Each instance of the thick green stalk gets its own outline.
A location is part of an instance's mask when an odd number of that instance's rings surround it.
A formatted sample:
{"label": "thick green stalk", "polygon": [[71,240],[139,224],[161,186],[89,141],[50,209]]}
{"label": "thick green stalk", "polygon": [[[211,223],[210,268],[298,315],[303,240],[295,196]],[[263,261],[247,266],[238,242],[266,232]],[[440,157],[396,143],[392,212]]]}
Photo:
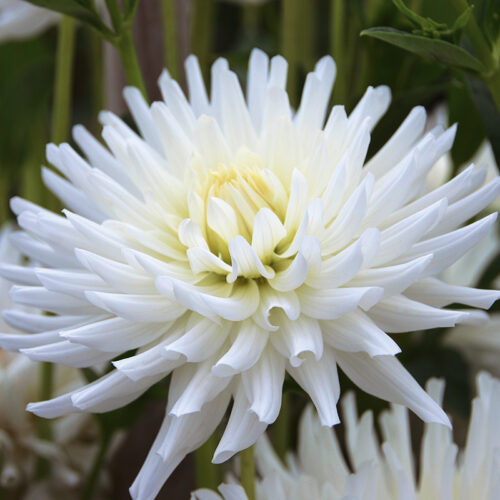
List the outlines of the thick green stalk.
{"label": "thick green stalk", "polygon": [[99,484],[100,475],[103,469],[104,464],[109,446],[111,444],[112,434],[107,432],[102,434],[101,442],[93,463],[84,488],[81,497],[82,500],[90,500],[95,498],[96,491]]}
{"label": "thick green stalk", "polygon": [[344,104],[346,99],[346,95],[348,72],[344,64],[345,50],[344,44],[345,40],[345,21],[344,0],[331,0],[330,9],[330,35],[331,53],[336,63],[337,69],[337,73],[334,91],[334,98],[336,103]]}
{"label": "thick green stalk", "polygon": [[123,66],[128,84],[138,88],[147,100],[147,93],[144,81],[142,75],[137,56],[130,27],[124,28],[117,42],[117,48],[119,52],[121,61]]}
{"label": "thick green stalk", "polygon": [[179,54],[177,32],[177,24],[176,15],[175,0],[162,0],[162,11],[163,31],[164,41],[165,63],[168,70],[172,78],[179,81],[180,77],[180,71]]}
{"label": "thick green stalk", "polygon": [[212,50],[213,40],[213,31],[215,23],[213,22],[216,6],[214,0],[194,0],[192,4],[191,43],[191,52],[197,56],[199,61],[200,67],[204,76],[208,77],[208,72]]}
{"label": "thick green stalk", "polygon": [[240,465],[240,476],[241,484],[245,491],[249,500],[255,500],[256,496],[255,491],[255,472],[254,451],[254,447],[252,446],[244,450],[239,453]]}
{"label": "thick green stalk", "polygon": [[194,456],[195,464],[196,484],[197,488],[208,488],[216,490],[221,481],[220,472],[220,467],[217,466],[211,463],[213,455],[217,445],[217,441],[215,432],[204,444],[195,451]]}
{"label": "thick green stalk", "polygon": [[73,75],[74,52],[75,32],[75,20],[67,16],[62,16],[59,26],[56,61],[54,96],[52,114],[52,123],[51,140],[56,143],[64,142],[68,138],[70,122]]}

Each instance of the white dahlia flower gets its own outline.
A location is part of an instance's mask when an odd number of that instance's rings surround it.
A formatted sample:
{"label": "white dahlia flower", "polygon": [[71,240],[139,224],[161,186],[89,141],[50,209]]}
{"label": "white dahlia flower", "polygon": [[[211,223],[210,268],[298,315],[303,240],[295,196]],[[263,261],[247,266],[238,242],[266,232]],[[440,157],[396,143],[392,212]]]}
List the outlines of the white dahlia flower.
{"label": "white dahlia flower", "polygon": [[[449,428],[433,423],[426,424],[421,444],[419,471],[417,475],[407,409],[396,404],[380,415],[379,424],[383,440],[381,445],[374,428],[372,411],[368,411],[358,420],[354,396],[351,392],[343,399],[344,422],[346,429],[347,458],[333,431],[324,427],[310,406],[305,410],[300,422],[297,455],[287,455],[287,468],[283,465],[264,435],[257,443],[257,465],[262,478],[257,483],[257,500],[301,500],[305,498],[312,500],[419,500],[429,499],[444,500],[492,500],[500,498],[500,435],[497,430],[500,419],[500,381],[484,372],[477,377],[478,397],[472,401],[472,410],[465,447],[459,452]],[[246,500],[247,496],[239,484],[223,484],[218,488],[224,500]],[[427,384],[428,392],[436,401],[441,402],[445,383],[434,379]],[[192,493],[192,500],[221,500],[219,494],[203,488]]]}
{"label": "white dahlia flower", "polygon": [[[54,498],[54,494],[61,494],[68,499],[78,497],[76,488],[88,469],[96,449],[96,427],[92,423],[89,415],[81,414],[70,415],[53,422],[53,442],[41,440],[38,436],[38,423],[36,418],[25,411],[26,405],[39,396],[40,376],[40,365],[20,354],[7,352],[0,349],[0,489],[17,498]],[[13,229],[5,225],[0,232],[0,260],[6,269],[19,265],[22,258],[17,249],[11,246],[8,238]],[[59,366],[55,371],[54,388],[58,395],[81,385],[78,370]],[[35,467],[39,458],[44,458],[52,464],[50,475],[42,482],[35,480]],[[4,309],[12,306],[8,294],[9,282],[0,278],[0,306]],[[11,311],[13,316],[26,314],[27,308],[23,311],[18,308]],[[1,321],[2,331],[14,331],[8,325]]]}
{"label": "white dahlia flower", "polygon": [[186,60],[189,101],[165,71],[159,79],[164,101],[148,106],[136,88],[126,88],[125,96],[141,135],[110,112],[101,113],[107,150],[79,125],[73,135],[86,160],[66,144],[48,146],[47,158],[62,175],[43,169],[44,180],[67,207],[60,216],[16,197],[11,205],[23,230],[11,239],[28,256],[44,265],[33,269],[6,269],[3,274],[18,284],[11,291],[12,300],[56,314],[4,317],[32,335],[1,336],[0,346],[21,350],[32,359],[85,367],[111,360],[115,369],[93,383],[55,399],[30,405],[29,410],[48,418],[75,412],[105,412],[128,404],[171,373],[165,420],[131,491],[133,498],[153,498],[178,463],[212,434],[233,398],[231,415],[213,459],[217,464],[254,443],[279,413],[284,376],[287,372],[312,398],[324,426],[339,423],[336,405],[340,393],[337,365],[363,390],[409,407],[425,420],[448,424],[448,418],[395,358],[400,349],[388,334],[448,326],[473,317],[473,313],[442,308],[456,302],[487,309],[498,296],[497,292],[449,286],[434,277],[485,236],[497,217],[493,214],[466,227],[459,227],[495,198],[500,190],[498,179],[483,186],[486,170],[470,168],[437,190],[422,194],[428,170],[451,146],[456,129],[435,128],[424,135],[425,109],[416,107],[385,146],[365,163],[371,130],[390,104],[388,87],[369,88],[349,118],[341,106],[335,106],[324,123],[336,69],[332,59],[325,56],[308,76],[297,113],[290,108],[285,88],[287,63],[280,55],[270,60],[257,49],[250,58],[246,101],[236,76],[223,58],[213,64],[210,100],[207,95],[195,57]]}
{"label": "white dahlia flower", "polygon": [[60,16],[57,12],[38,7],[22,0],[0,0],[0,42],[11,40],[22,39],[37,35],[52,25],[56,24]]}

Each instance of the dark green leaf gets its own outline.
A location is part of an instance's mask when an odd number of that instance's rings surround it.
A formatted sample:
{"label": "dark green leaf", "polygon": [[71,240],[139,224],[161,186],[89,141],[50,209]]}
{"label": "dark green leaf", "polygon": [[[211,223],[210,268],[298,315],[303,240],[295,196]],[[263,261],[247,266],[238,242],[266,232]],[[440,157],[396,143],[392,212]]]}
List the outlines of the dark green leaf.
{"label": "dark green leaf", "polygon": [[466,80],[475,103],[484,124],[488,138],[492,146],[497,165],[500,165],[500,113],[496,106],[490,93],[485,83],[477,78],[466,76]]}
{"label": "dark green leaf", "polygon": [[484,71],[483,64],[468,52],[458,46],[443,40],[429,38],[422,36],[409,33],[386,27],[376,27],[362,31],[361,35],[373,37],[381,40],[413,53],[436,61],[449,67],[476,72],[480,72]]}
{"label": "dark green leaf", "polygon": [[74,17],[84,23],[92,26],[106,36],[110,36],[111,32],[105,25],[95,11],[92,0],[26,0],[29,2],[40,7],[42,7]]}
{"label": "dark green leaf", "polygon": [[472,157],[486,137],[486,132],[482,117],[478,112],[467,85],[462,81],[454,80],[449,89],[447,97],[450,123],[458,123],[457,133],[451,153],[455,167],[459,167],[470,161]]}

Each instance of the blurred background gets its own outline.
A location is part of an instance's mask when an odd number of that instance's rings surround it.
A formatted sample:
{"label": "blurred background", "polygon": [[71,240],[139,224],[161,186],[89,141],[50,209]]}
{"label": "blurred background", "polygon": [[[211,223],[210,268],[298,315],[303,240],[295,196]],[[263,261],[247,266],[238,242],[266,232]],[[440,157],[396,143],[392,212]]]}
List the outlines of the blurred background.
{"label": "blurred background", "polygon": [[[393,100],[388,112],[374,131],[369,156],[385,142],[415,105],[425,105],[432,124],[460,124],[451,154],[437,170],[435,182],[442,182],[473,160],[490,164],[493,176],[500,156],[500,114],[488,86],[472,66],[431,50],[415,49],[410,51],[386,42],[373,30],[361,35],[364,30],[377,27],[389,27],[416,35],[422,34],[415,21],[389,0],[232,0],[141,0],[134,23],[134,37],[150,101],[161,98],[155,82],[164,67],[184,85],[183,61],[191,52],[198,56],[205,78],[209,82],[210,65],[219,57],[225,57],[244,83],[248,58],[252,48],[259,47],[270,55],[282,54],[289,62],[288,90],[292,104],[297,105],[305,77],[322,55],[331,54],[337,63],[337,76],[331,104],[343,104],[350,112],[368,86],[387,85],[392,89]],[[23,40],[0,40],[0,222],[12,219],[8,199],[16,194],[56,210],[60,209],[56,200],[42,185],[39,167],[44,164],[45,146],[54,136],[51,127],[57,34],[57,27]],[[109,109],[130,121],[120,92],[126,83],[116,51],[87,26],[77,24],[76,31],[70,124],[82,123],[99,137],[98,112],[103,109]],[[397,336],[396,341],[404,346],[401,360],[421,384],[432,375],[446,379],[445,409],[453,415],[457,436],[470,411],[470,401],[474,392],[471,382],[477,367],[447,340],[447,332],[437,331]],[[113,498],[126,498],[128,487],[137,473],[161,420],[164,408],[164,393],[141,401],[141,411],[115,455],[112,465]],[[465,28],[456,22],[467,5],[464,1],[406,0],[406,6],[424,19],[430,18],[440,27],[423,30],[428,38],[446,42],[474,54],[475,49],[460,32]],[[493,287],[500,267],[496,234],[472,256],[452,268],[450,278],[463,284],[478,284],[482,287]],[[499,1],[476,1],[471,15],[488,40],[497,40],[500,21]],[[167,483],[170,498],[186,498],[194,485],[194,460],[189,456]],[[289,384],[287,402],[292,414],[291,429],[306,400],[295,385]],[[357,394],[360,411],[369,408],[379,411],[385,403],[364,394]],[[343,392],[352,385],[343,377],[341,383]],[[176,22],[164,23],[166,14]],[[498,42],[493,49],[500,53]],[[69,134],[62,139],[72,141]]]}

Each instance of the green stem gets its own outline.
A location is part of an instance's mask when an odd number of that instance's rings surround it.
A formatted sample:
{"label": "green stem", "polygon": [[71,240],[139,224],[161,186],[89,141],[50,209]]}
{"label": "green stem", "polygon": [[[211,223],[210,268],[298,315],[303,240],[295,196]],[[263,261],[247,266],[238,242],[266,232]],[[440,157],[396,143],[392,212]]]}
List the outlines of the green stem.
{"label": "green stem", "polygon": [[104,107],[104,91],[105,85],[104,78],[105,78],[103,66],[103,44],[100,35],[92,29],[88,29],[87,31],[90,60],[91,96],[91,102],[93,126],[94,131],[97,133],[100,128],[95,120],[99,113]]}
{"label": "green stem", "polygon": [[282,20],[281,51],[283,55],[287,60],[288,64],[288,80],[287,85],[290,101],[293,107],[296,103],[298,98],[298,68],[300,49],[301,37],[298,35],[300,31],[299,27],[300,21],[300,7],[299,0],[287,0],[282,2]]}
{"label": "green stem", "polygon": [[179,81],[180,75],[179,52],[178,46],[177,31],[175,0],[162,0],[162,11],[163,31],[164,41],[165,63],[168,70],[172,78]]}
{"label": "green stem", "polygon": [[112,41],[118,51],[128,84],[134,86],[139,89],[147,101],[147,93],[136,52],[132,32],[132,25],[133,17],[123,19],[123,13],[117,1],[118,0],[106,0],[106,4],[116,36]]}
{"label": "green stem", "polygon": [[249,500],[255,500],[256,496],[255,491],[255,472],[254,451],[254,447],[252,446],[240,452],[239,456],[240,460],[240,476],[241,484],[245,491]]}
{"label": "green stem", "polygon": [[103,432],[99,448],[96,455],[91,469],[81,496],[81,500],[90,500],[95,497],[95,493],[99,483],[100,474],[101,474],[109,447],[112,439],[112,433],[108,432]]}
{"label": "green stem", "polygon": [[70,122],[73,73],[75,30],[75,20],[67,16],[62,16],[59,26],[56,61],[55,78],[54,97],[52,115],[52,127],[51,138],[54,143],[60,143],[68,139]]}
{"label": "green stem", "polygon": [[128,84],[138,88],[146,99],[147,101],[147,93],[144,81],[142,75],[137,56],[130,27],[124,29],[117,41],[117,48],[119,52],[121,61],[123,66]]}
{"label": "green stem", "polygon": [[217,445],[215,432],[203,445],[196,450],[194,454],[195,464],[196,484],[197,488],[209,488],[214,490],[217,489],[221,479],[219,472],[220,468],[211,463],[212,457]]}
{"label": "green stem", "polygon": [[344,47],[345,33],[345,23],[344,0],[331,0],[330,13],[331,17],[330,24],[330,35],[331,53],[337,65],[337,73],[334,91],[335,102],[345,104],[346,94],[346,87],[348,74],[344,62],[345,51]]}
{"label": "green stem", "polygon": [[278,417],[272,426],[272,439],[275,451],[281,459],[284,459],[287,449],[288,451],[289,427],[289,411],[290,395],[284,392],[282,399],[281,409]]}
{"label": "green stem", "polygon": [[215,10],[215,4],[214,0],[194,0],[192,7],[193,11],[192,15],[191,34],[191,50],[198,58],[203,75],[207,78],[213,42],[213,31],[215,23],[213,21]]}

